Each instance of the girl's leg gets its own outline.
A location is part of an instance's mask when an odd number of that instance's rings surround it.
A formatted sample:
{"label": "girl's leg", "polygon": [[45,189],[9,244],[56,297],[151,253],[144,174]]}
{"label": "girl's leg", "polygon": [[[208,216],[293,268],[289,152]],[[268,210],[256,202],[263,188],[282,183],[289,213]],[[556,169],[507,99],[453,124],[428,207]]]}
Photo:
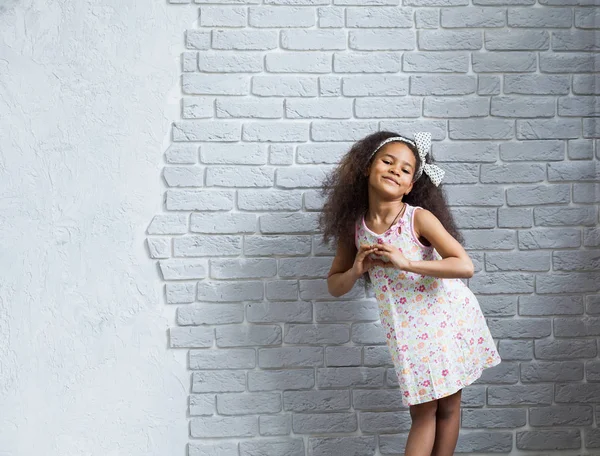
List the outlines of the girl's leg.
{"label": "girl's leg", "polygon": [[431,456],[453,456],[458,437],[460,424],[460,416],[461,394],[462,390],[459,390],[458,392],[438,400],[438,405],[436,417],[436,431],[435,442]]}
{"label": "girl's leg", "polygon": [[405,456],[430,456],[434,444],[436,431],[436,414],[438,405],[436,400],[411,406],[410,412],[412,423],[407,442],[405,452]]}

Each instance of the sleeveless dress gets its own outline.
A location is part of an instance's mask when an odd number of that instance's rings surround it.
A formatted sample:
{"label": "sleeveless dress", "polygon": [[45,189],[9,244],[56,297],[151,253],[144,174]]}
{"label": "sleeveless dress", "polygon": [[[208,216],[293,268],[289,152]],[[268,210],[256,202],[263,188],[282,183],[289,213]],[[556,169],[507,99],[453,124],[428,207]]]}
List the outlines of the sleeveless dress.
{"label": "sleeveless dress", "polygon": [[[422,403],[448,396],[469,385],[481,376],[483,369],[498,365],[501,360],[476,297],[460,279],[444,279],[403,271],[392,267],[374,266],[368,270],[378,304],[380,318],[401,391],[403,404],[408,406]],[[395,245],[409,260],[442,260],[433,247],[423,245],[416,237],[414,230],[414,214],[420,207],[407,205],[403,216],[384,233],[378,235],[367,228],[363,218],[356,223],[355,240],[357,248],[365,244],[385,243]]]}

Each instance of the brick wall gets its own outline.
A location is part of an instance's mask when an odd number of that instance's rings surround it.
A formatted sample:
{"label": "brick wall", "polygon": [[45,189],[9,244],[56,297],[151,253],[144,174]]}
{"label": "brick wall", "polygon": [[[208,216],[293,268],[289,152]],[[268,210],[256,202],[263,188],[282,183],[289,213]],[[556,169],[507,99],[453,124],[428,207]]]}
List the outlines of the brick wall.
{"label": "brick wall", "polygon": [[328,295],[324,277],[330,265],[332,250],[321,243],[316,224],[321,203],[318,188],[323,178],[353,141],[381,128],[411,135],[414,130],[432,131],[434,156],[447,171],[445,190],[477,269],[469,285],[478,296],[504,361],[464,391],[461,434],[457,451],[472,454],[600,455],[600,361],[597,350],[600,333],[600,230],[598,226],[600,134],[600,77],[598,0],[463,0],[353,0],[249,0],[203,0],[187,8],[199,15],[198,28],[185,31],[186,50],[182,56],[182,119],[174,119],[171,144],[164,156],[165,205],[148,227],[150,256],[159,260],[167,304],[178,306],[169,339],[172,348],[190,350],[189,456],[238,455],[400,455],[410,424],[409,412],[402,407],[374,303],[360,286],[338,300]]}

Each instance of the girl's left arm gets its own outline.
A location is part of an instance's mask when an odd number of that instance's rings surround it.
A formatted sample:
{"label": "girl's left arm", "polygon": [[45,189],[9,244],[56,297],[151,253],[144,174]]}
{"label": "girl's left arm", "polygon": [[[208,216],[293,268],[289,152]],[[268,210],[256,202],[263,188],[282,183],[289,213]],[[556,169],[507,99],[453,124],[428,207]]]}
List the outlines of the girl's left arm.
{"label": "girl's left arm", "polygon": [[444,278],[471,278],[474,273],[474,267],[472,261],[460,243],[445,229],[440,221],[429,211],[422,208],[414,211],[414,231],[417,238],[423,237],[430,243],[441,256],[443,260],[425,261],[415,261],[407,259],[398,249],[388,244],[380,244],[381,250],[380,254],[386,254],[395,267],[406,271],[428,276]]}

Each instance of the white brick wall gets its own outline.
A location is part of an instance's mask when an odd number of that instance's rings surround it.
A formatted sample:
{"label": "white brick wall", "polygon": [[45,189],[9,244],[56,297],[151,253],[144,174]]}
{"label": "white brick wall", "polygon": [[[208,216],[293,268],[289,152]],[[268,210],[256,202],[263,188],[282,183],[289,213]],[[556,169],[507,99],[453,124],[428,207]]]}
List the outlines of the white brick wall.
{"label": "white brick wall", "polygon": [[171,347],[190,349],[190,455],[389,455],[401,453],[411,421],[395,393],[395,377],[381,333],[375,305],[360,286],[338,300],[328,295],[324,278],[333,250],[321,244],[317,223],[322,179],[353,141],[382,128],[409,134],[420,129],[432,131],[434,156],[448,172],[445,189],[478,270],[469,285],[478,294],[504,361],[464,391],[462,429],[457,451],[472,454],[496,453],[527,454],[534,449],[549,455],[600,455],[600,363],[597,346],[600,335],[600,261],[598,211],[600,201],[599,80],[593,73],[600,63],[596,0],[472,0],[386,0],[281,0],[255,1],[201,0],[198,30],[185,31],[187,51],[182,56],[182,112],[173,125],[172,145],[165,154],[164,179],[167,185],[165,211],[153,220],[148,231],[151,256],[160,260],[168,304],[178,304],[177,325],[171,329]]}

